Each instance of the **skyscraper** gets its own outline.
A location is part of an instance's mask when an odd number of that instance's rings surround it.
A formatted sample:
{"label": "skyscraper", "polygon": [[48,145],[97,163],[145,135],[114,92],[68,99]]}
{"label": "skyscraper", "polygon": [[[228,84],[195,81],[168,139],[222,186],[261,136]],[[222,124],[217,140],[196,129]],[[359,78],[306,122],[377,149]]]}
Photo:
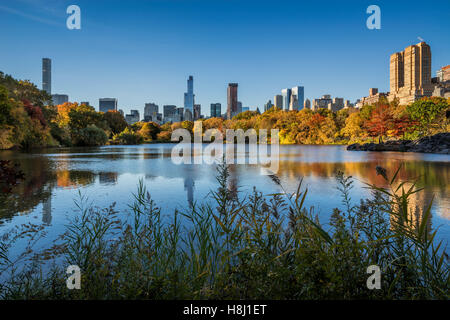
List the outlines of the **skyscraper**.
{"label": "skyscraper", "polygon": [[285,88],[287,89],[282,89],[281,93],[282,93],[283,108],[282,109],[286,111],[289,110],[290,103],[291,99],[291,89]]}
{"label": "skyscraper", "polygon": [[49,94],[51,94],[51,59],[47,58],[43,58],[42,61],[42,90],[46,91]]}
{"label": "skyscraper", "polygon": [[197,120],[201,118],[201,105],[199,104],[194,104],[194,120]]}
{"label": "skyscraper", "polygon": [[227,119],[230,119],[237,114],[238,108],[238,84],[236,83],[229,83],[227,91]]}
{"label": "skyscraper", "polygon": [[111,110],[113,111],[117,111],[117,107],[118,101],[116,98],[100,98],[99,101],[99,111],[101,112],[105,112],[105,113]]}
{"label": "skyscraper", "polygon": [[424,96],[431,96],[434,87],[431,82],[431,50],[429,45],[424,42],[421,42],[415,45],[408,46],[404,51],[395,53],[390,56],[390,90],[389,99],[391,102],[394,98],[398,98],[401,104],[406,104],[415,101]]}
{"label": "skyscraper", "polygon": [[303,108],[304,102],[304,87],[302,86],[296,86],[291,89],[291,99],[290,103],[289,110],[299,110]]}
{"label": "skyscraper", "polygon": [[157,115],[159,110],[159,106],[157,104],[153,103],[146,103],[144,109],[144,121],[147,122],[152,121],[156,121]]}
{"label": "skyscraper", "polygon": [[221,104],[219,103],[212,103],[210,106],[210,116],[213,117],[221,117]]}
{"label": "skyscraper", "polygon": [[184,109],[185,117],[184,115],[185,120],[193,120],[194,112],[194,106],[195,96],[193,92],[193,76],[189,76],[188,80],[187,81],[187,91],[184,95]]}
{"label": "skyscraper", "polygon": [[274,98],[274,106],[279,109],[282,109],[283,107],[283,96],[281,95],[275,95]]}

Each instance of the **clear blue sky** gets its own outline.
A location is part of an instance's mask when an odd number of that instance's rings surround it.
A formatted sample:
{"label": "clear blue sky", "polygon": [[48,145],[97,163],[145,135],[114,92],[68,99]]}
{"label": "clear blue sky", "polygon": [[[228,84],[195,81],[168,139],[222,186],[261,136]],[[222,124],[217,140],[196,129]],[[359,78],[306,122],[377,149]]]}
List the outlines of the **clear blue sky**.
{"label": "clear blue sky", "polygon": [[[208,115],[210,102],[221,102],[223,112],[226,104],[226,87],[229,82],[239,82],[239,99],[244,106],[261,107],[284,87],[305,86],[305,97],[312,99],[327,94],[353,100],[367,95],[369,87],[377,87],[382,91],[389,91],[389,55],[419,41],[420,36],[432,47],[432,75],[442,66],[450,64],[450,1],[335,1],[195,0],[153,0],[149,1],[83,0],[0,0],[0,70],[21,79],[29,79],[41,87],[41,57],[52,58],[52,92],[69,94],[70,101],[88,101],[97,108],[99,97],[117,97],[124,112],[138,108],[142,113],[145,102],[155,102],[161,107],[166,103],[182,106],[187,77],[193,74],[196,103],[202,104],[202,113]],[[66,7],[75,3],[81,8],[82,30],[68,30],[66,26]],[[366,29],[366,7],[375,3],[381,7],[381,30]]]}

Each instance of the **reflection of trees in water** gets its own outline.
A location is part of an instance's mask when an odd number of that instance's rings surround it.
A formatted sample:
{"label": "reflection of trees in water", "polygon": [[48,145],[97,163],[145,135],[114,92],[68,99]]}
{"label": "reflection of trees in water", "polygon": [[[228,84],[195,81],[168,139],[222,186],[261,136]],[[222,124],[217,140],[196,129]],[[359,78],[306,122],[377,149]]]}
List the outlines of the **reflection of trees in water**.
{"label": "reflection of trees in water", "polygon": [[[42,221],[47,224],[51,223],[52,217],[52,205],[51,196],[54,188],[75,188],[81,186],[85,186],[94,183],[98,174],[100,184],[113,184],[117,183],[118,174],[114,172],[101,172],[97,174],[90,171],[68,170],[68,162],[64,161],[55,163],[47,157],[40,157],[14,158],[9,154],[10,158],[13,162],[18,164],[25,175],[25,180],[12,189],[12,193],[8,195],[0,195],[0,201],[2,204],[0,207],[0,222],[5,219],[9,219],[18,214],[27,214],[34,210],[36,206],[42,203]],[[4,153],[2,153],[2,158],[6,158]]]}
{"label": "reflection of trees in water", "polygon": [[339,170],[348,175],[354,176],[363,181],[380,186],[386,186],[386,182],[381,176],[377,175],[375,168],[377,165],[387,169],[388,175],[392,176],[401,164],[402,167],[398,175],[398,181],[417,181],[418,186],[430,187],[434,190],[436,189],[443,194],[448,194],[450,191],[450,184],[447,183],[450,181],[450,167],[447,163],[437,162],[427,162],[409,161],[405,162],[397,161],[389,161],[383,158],[383,160],[372,162],[344,162],[340,163],[322,162],[302,162],[280,161],[279,175],[291,179],[296,179],[309,176],[327,178],[333,178]]}
{"label": "reflection of trees in water", "polygon": [[[377,174],[375,168],[377,165],[386,169],[391,178],[401,164],[401,168],[397,177],[397,181],[401,182],[406,181],[412,182],[417,181],[417,187],[424,187],[425,189],[412,197],[411,202],[417,212],[413,214],[411,221],[420,221],[423,214],[423,208],[429,204],[433,195],[435,196],[435,201],[441,199],[446,199],[450,193],[450,166],[444,162],[431,162],[386,160],[386,158],[380,158],[370,162],[344,162],[340,163],[324,162],[304,162],[280,161],[279,176],[291,180],[299,179],[301,177],[333,178],[339,170],[343,172],[347,175],[355,177],[362,181],[382,187],[388,187],[383,177]],[[449,208],[442,208],[441,216],[448,219],[450,218]]]}
{"label": "reflection of trees in water", "polygon": [[25,180],[13,188],[11,194],[6,196],[1,194],[0,199],[2,205],[0,208],[0,219],[8,219],[17,213],[28,213],[41,202],[47,200],[51,195],[52,185],[48,186],[49,181],[55,181],[55,174],[52,170],[50,161],[44,157],[34,157],[36,158],[16,159],[10,159],[19,165],[25,176]]}

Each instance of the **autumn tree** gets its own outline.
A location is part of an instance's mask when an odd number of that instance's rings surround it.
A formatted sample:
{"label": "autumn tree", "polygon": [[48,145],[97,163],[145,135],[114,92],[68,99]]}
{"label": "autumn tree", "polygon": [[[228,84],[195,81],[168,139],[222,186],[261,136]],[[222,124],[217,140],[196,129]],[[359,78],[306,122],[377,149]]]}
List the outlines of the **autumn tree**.
{"label": "autumn tree", "polygon": [[391,112],[389,105],[385,104],[380,104],[374,108],[372,112],[369,120],[365,121],[365,126],[370,136],[375,137],[379,137],[380,144],[383,140],[383,136],[386,136],[388,132],[392,125],[392,120],[393,120]]}

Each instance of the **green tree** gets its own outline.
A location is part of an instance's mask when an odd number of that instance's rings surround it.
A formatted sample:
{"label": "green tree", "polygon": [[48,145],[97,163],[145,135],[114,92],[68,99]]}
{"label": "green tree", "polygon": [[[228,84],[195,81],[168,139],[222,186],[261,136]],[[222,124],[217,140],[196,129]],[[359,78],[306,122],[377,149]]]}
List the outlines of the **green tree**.
{"label": "green tree", "polygon": [[75,139],[75,144],[79,146],[99,146],[104,145],[108,141],[108,137],[105,132],[105,131],[92,124],[78,131],[78,133]]}
{"label": "green tree", "polygon": [[117,111],[111,110],[103,114],[103,118],[106,123],[110,129],[111,133],[113,134],[117,134],[123,131],[128,125],[125,119],[121,113]]}
{"label": "green tree", "polygon": [[[447,117],[443,116],[450,110],[450,106],[448,102],[443,98],[434,97],[432,98],[424,98],[420,100],[416,101],[411,104],[407,106],[406,110],[410,117],[410,118],[418,123],[417,128],[421,136],[429,133],[431,133],[442,125],[442,121]],[[441,121],[437,121],[439,118]]]}

